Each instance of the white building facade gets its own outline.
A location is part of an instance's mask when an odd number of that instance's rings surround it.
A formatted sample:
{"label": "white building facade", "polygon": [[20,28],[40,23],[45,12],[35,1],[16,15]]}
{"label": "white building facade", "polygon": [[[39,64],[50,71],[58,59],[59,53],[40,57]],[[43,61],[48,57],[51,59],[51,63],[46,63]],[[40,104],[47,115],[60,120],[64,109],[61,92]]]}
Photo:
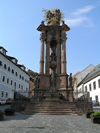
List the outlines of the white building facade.
{"label": "white building facade", "polygon": [[79,98],[84,95],[88,93],[89,95],[90,101],[94,100],[99,102],[100,104],[100,64],[94,68],[83,80],[84,81],[80,82],[80,85],[79,83],[77,87],[78,89],[78,98]]}
{"label": "white building facade", "polygon": [[74,77],[73,80],[73,85],[74,93],[74,97],[75,99],[78,98],[83,95],[83,91],[84,85],[80,84],[85,77],[96,67],[92,65],[92,64],[90,65],[80,72],[80,73],[75,76],[72,77]]}
{"label": "white building facade", "polygon": [[29,76],[25,69],[26,69],[23,65],[19,65],[18,62],[18,60],[16,58],[8,56],[6,54],[7,51],[2,47],[0,47],[0,98],[4,98],[5,99],[10,98],[14,98],[14,92],[18,92],[23,95],[27,97],[28,97],[29,87]]}
{"label": "white building facade", "polygon": [[100,75],[98,76],[84,84],[84,90],[85,92],[89,92],[90,98],[92,100],[90,101],[95,100],[99,102],[100,102]]}

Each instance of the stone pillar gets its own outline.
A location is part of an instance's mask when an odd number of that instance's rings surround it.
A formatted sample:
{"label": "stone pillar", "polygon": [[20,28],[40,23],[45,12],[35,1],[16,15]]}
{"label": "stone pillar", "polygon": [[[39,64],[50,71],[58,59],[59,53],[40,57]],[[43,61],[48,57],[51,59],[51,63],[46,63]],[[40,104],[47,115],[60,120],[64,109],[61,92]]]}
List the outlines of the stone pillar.
{"label": "stone pillar", "polygon": [[41,46],[40,59],[40,74],[44,74],[44,46],[45,34],[43,31],[41,34],[40,41],[41,39]]}
{"label": "stone pillar", "polygon": [[50,62],[49,63],[50,53],[50,45],[49,40],[46,44],[46,56],[45,69],[45,74],[49,74]]}
{"label": "stone pillar", "polygon": [[66,42],[67,36],[66,38],[66,33],[63,29],[61,36],[62,34],[62,74],[66,73]]}
{"label": "stone pillar", "polygon": [[[53,74],[53,70],[51,68],[51,74]],[[53,51],[52,52],[52,48],[51,51],[50,55],[51,55]]]}
{"label": "stone pillar", "polygon": [[57,44],[57,75],[61,74],[61,49],[60,40]]}

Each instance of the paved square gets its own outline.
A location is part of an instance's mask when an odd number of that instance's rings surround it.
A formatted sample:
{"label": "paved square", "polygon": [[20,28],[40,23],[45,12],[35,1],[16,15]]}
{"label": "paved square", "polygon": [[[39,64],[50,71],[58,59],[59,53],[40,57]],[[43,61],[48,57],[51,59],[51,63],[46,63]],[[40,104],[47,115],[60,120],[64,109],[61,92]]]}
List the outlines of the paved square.
{"label": "paved square", "polygon": [[4,121],[0,121],[0,133],[100,133],[100,124],[93,124],[90,119],[86,119],[85,116],[85,115],[80,116],[78,115],[23,115],[19,113],[16,113],[15,116],[5,116],[5,120]]}

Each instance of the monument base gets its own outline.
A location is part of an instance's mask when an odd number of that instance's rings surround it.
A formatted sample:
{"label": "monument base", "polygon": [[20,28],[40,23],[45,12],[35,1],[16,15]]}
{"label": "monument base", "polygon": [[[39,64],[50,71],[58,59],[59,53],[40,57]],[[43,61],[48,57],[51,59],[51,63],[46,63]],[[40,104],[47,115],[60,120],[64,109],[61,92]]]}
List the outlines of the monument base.
{"label": "monument base", "polygon": [[93,108],[92,103],[93,102],[82,102],[84,101],[73,102],[63,101],[62,103],[62,100],[50,100],[45,101],[35,101],[31,102],[30,100],[30,102],[24,101],[26,102],[22,101],[24,102],[16,101],[16,102],[11,104],[11,107],[15,109],[17,113],[18,112],[21,110],[18,110],[22,107],[26,108],[25,109],[25,111],[21,111],[22,114],[31,114],[29,115],[36,114],[40,114],[45,115],[43,114],[50,115],[78,115],[82,114],[81,115],[85,113],[87,110],[91,108],[91,109]]}

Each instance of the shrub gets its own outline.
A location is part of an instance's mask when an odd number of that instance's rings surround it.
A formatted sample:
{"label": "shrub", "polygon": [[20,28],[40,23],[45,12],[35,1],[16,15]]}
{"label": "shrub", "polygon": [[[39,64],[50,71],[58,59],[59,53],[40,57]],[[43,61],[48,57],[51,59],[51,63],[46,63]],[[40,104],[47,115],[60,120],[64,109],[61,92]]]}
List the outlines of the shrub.
{"label": "shrub", "polygon": [[8,108],[3,111],[10,111],[15,112],[15,109],[11,108]]}
{"label": "shrub", "polygon": [[6,115],[10,115],[8,116],[12,115],[15,115],[15,109],[9,108],[8,108],[4,110],[5,114]]}
{"label": "shrub", "polygon": [[93,112],[93,109],[91,108],[86,111],[87,112]]}
{"label": "shrub", "polygon": [[0,120],[3,120],[4,118],[4,112],[0,110]]}
{"label": "shrub", "polygon": [[99,115],[100,117],[100,112],[97,111],[92,114],[92,115],[96,116]]}

